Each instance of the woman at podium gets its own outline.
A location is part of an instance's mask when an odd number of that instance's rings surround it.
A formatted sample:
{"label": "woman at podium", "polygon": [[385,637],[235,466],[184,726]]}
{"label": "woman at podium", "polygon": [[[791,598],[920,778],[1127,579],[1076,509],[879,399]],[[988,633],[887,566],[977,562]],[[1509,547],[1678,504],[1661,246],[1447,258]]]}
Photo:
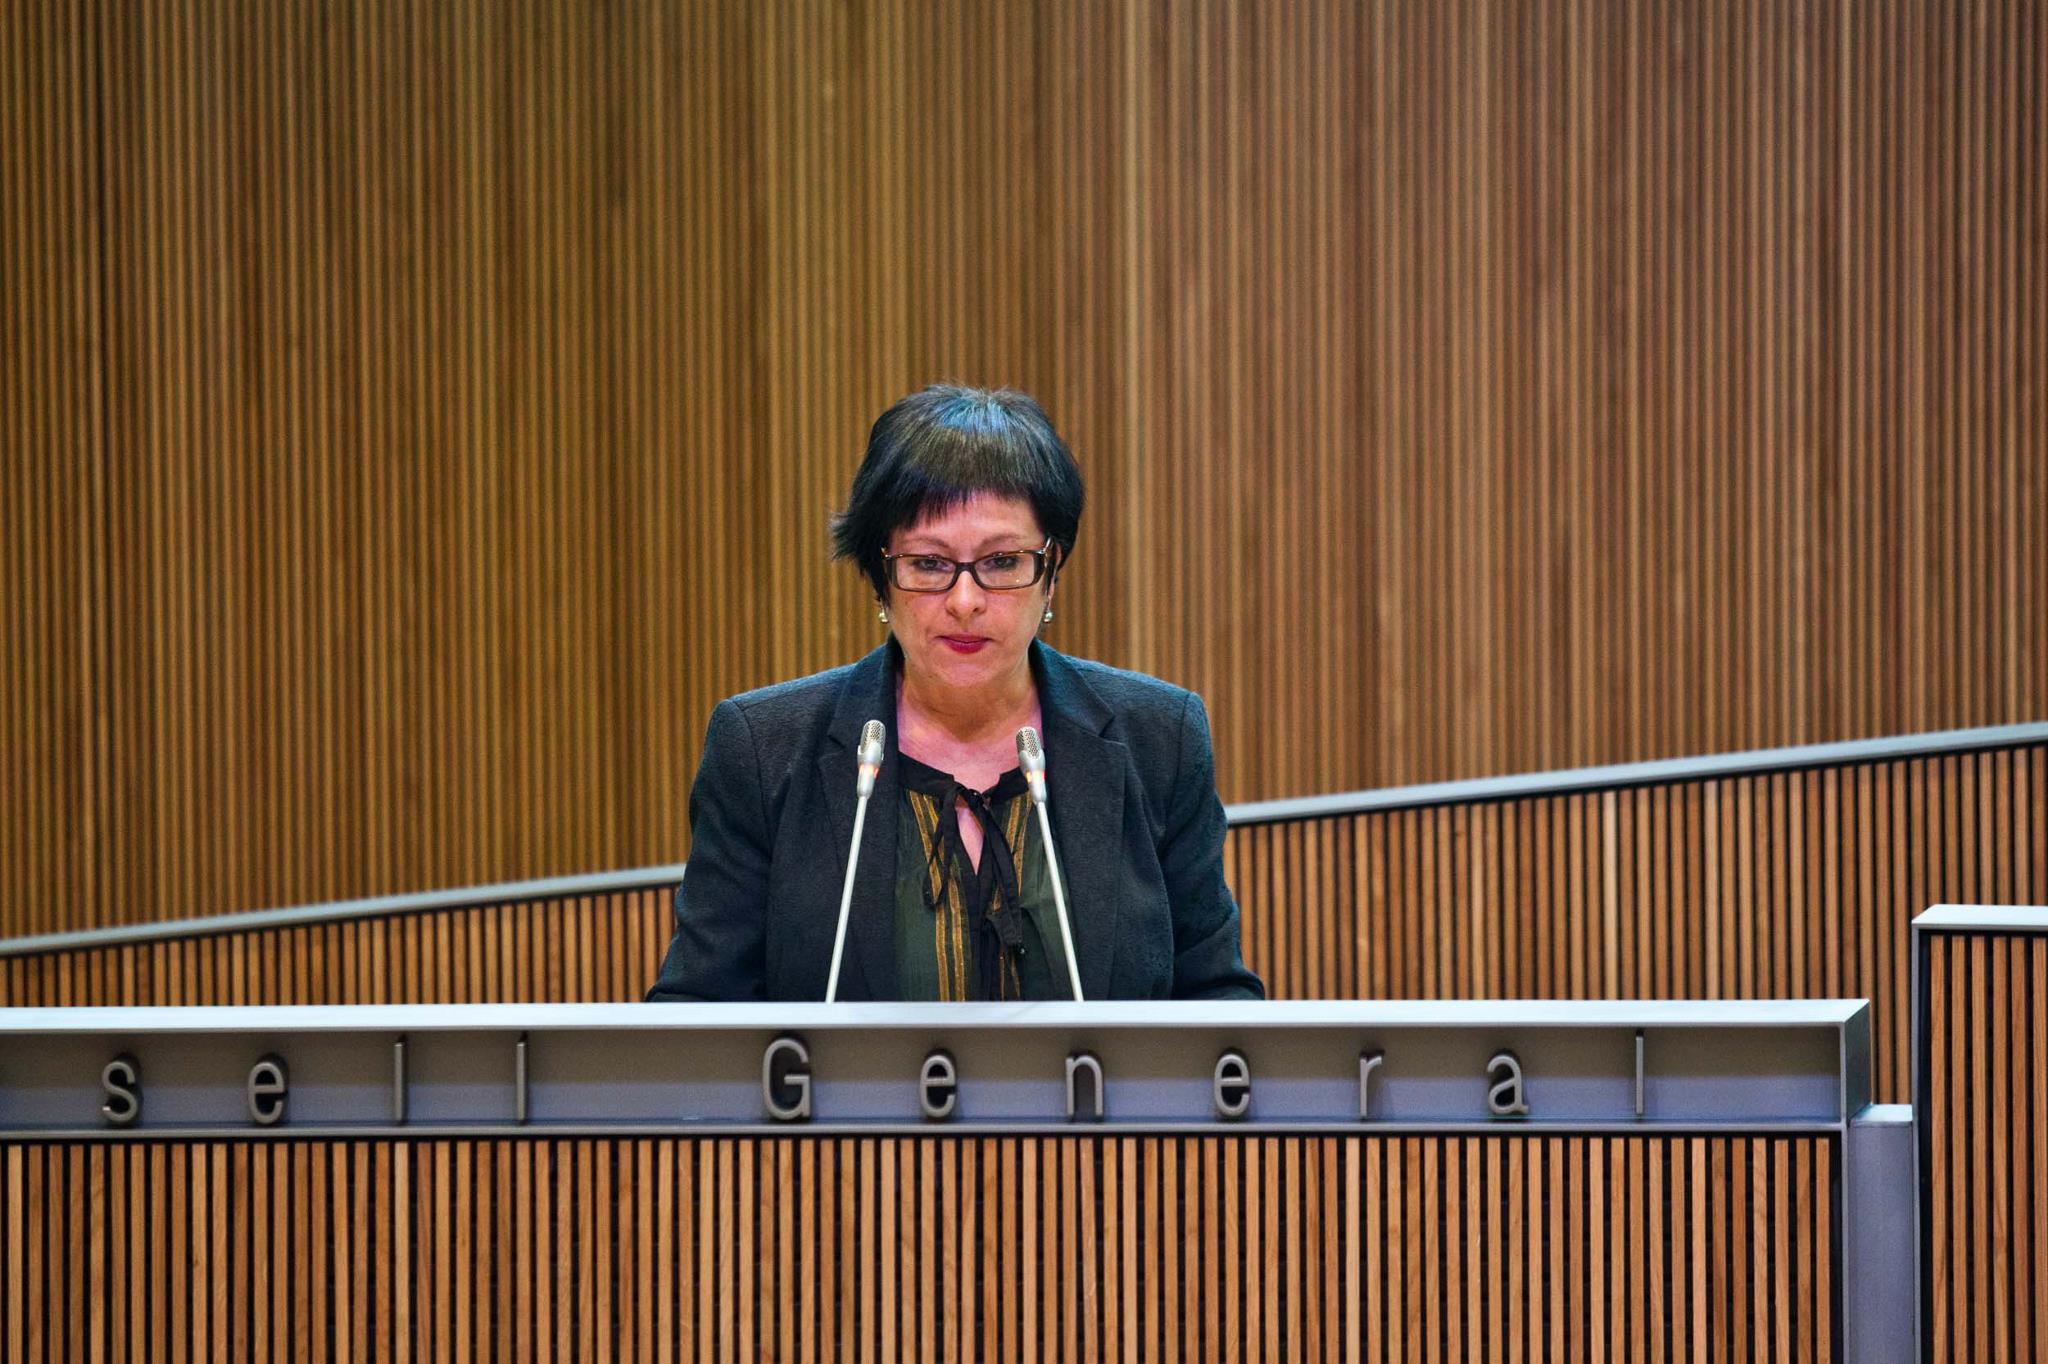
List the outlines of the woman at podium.
{"label": "woman at podium", "polygon": [[[1038,403],[1020,393],[937,385],[904,398],[879,417],[833,533],[835,556],[852,562],[873,589],[886,640],[857,663],[725,699],[713,709],[690,801],[692,851],[674,906],[674,936],[648,1000],[1033,1000],[1084,999],[1263,998],[1263,986],[1241,959],[1238,912],[1221,870],[1225,816],[1215,788],[1207,713],[1196,694],[1148,676],[1061,654],[1040,640],[1077,537],[1085,494],[1079,469]],[[1033,791],[1042,753],[1042,818]]]}

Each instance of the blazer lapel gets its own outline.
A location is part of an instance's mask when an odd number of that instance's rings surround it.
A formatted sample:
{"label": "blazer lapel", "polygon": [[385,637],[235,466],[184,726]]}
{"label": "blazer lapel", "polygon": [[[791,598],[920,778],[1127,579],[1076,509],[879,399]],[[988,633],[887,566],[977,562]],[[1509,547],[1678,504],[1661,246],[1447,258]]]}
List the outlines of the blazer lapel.
{"label": "blazer lapel", "polygon": [[[897,996],[893,935],[898,787],[897,747],[892,732],[867,809],[840,981],[840,999],[890,1000]],[[856,664],[836,707],[815,765],[834,828],[831,850],[819,860],[830,868],[829,915],[825,939],[825,976],[829,978],[830,954],[856,809],[857,748],[865,721],[876,718],[893,727],[895,720],[895,665],[892,646],[884,644]]]}
{"label": "blazer lapel", "polygon": [[1116,717],[1068,660],[1044,644],[1034,644],[1047,758],[1048,808],[1068,897],[1068,908],[1084,995],[1091,1000],[1109,998],[1117,942],[1118,874],[1123,864],[1124,785],[1129,759],[1128,747],[1110,736]]}

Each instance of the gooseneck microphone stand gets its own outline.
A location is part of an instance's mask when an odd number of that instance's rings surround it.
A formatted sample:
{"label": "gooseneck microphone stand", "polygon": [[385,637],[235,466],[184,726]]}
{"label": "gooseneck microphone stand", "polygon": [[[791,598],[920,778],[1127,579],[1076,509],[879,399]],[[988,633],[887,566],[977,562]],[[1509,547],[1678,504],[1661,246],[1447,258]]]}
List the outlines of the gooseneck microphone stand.
{"label": "gooseneck microphone stand", "polygon": [[1046,760],[1038,733],[1032,726],[1025,726],[1017,732],[1017,746],[1021,768],[1028,783],[1035,807],[1050,872],[1058,921],[1066,958],[1074,1001],[1083,1001],[1083,994],[1060,867],[1047,811]]}
{"label": "gooseneck microphone stand", "polygon": [[835,1003],[841,972],[844,945],[867,808],[884,755],[885,727],[879,719],[871,719],[864,724],[857,753],[858,771],[856,791],[857,804],[830,965],[825,1002]]}

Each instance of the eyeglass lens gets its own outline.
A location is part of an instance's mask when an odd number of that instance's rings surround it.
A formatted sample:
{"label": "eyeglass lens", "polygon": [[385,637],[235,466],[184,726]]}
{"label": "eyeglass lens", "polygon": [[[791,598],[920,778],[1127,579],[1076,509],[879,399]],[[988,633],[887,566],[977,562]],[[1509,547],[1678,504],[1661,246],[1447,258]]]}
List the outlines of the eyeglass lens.
{"label": "eyeglass lens", "polygon": [[938,556],[892,556],[890,563],[896,587],[911,591],[946,591],[953,586],[960,572],[969,570],[979,585],[987,590],[1011,590],[1031,585],[1039,577],[1042,554],[1036,551],[1009,551],[987,556],[970,564]]}

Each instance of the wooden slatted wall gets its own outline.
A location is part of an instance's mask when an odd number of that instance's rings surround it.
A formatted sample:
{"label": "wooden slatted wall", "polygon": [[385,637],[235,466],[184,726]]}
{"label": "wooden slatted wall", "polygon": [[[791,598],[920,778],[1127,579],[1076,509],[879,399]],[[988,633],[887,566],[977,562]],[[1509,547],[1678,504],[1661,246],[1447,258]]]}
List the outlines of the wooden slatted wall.
{"label": "wooden slatted wall", "polygon": [[1670,1359],[1825,1361],[1832,1357],[1832,1143],[1819,1138],[738,1139],[7,1144],[0,1152],[6,1198],[0,1264],[8,1358],[689,1360],[970,1359],[1255,1360]]}
{"label": "wooden slatted wall", "polygon": [[1243,909],[1246,957],[1288,996],[1312,998],[1715,998],[1864,997],[1873,1000],[1873,1082],[1879,1102],[1909,1101],[1910,919],[1934,903],[2035,903],[2048,896],[2048,744],[1527,799],[1452,805],[1233,829],[1225,853],[1230,877]]}
{"label": "wooden slatted wall", "polygon": [[485,903],[428,912],[333,920],[305,926],[169,938],[112,947],[0,957],[0,1007],[132,1004],[197,1005],[555,1002],[638,1001],[652,984],[672,928],[672,885],[559,899]]}
{"label": "wooden slatted wall", "polygon": [[[1233,828],[1226,845],[1227,869],[1242,906],[1246,956],[1278,998],[1710,998],[1865,997],[1874,1001],[1874,1085],[1879,1102],[1908,1101],[1909,920],[1931,903],[2022,903],[2048,896],[2048,745],[2037,745],[1591,792],[1427,807]],[[504,904],[0,958],[0,1006],[625,1001],[644,995],[669,938],[667,886],[595,896]]]}
{"label": "wooden slatted wall", "polygon": [[857,656],[877,633],[851,573],[824,561],[824,525],[878,410],[936,377],[1020,384],[1043,395],[1086,465],[1092,508],[1052,637],[1063,647],[1193,684],[1210,698],[1228,800],[2040,718],[2048,712],[2047,390],[2048,20],[2035,0],[1901,0],[1897,3],[1303,0],[1257,5],[519,0],[513,4],[10,0],[0,18],[0,698],[0,935],[682,860],[687,786],[715,698]]}
{"label": "wooden slatted wall", "polygon": [[1928,1062],[1924,1103],[1926,1169],[1922,1251],[1928,1288],[1927,1349],[1934,1362],[2039,1359],[2048,1349],[2048,935],[1929,934],[1926,970]]}

